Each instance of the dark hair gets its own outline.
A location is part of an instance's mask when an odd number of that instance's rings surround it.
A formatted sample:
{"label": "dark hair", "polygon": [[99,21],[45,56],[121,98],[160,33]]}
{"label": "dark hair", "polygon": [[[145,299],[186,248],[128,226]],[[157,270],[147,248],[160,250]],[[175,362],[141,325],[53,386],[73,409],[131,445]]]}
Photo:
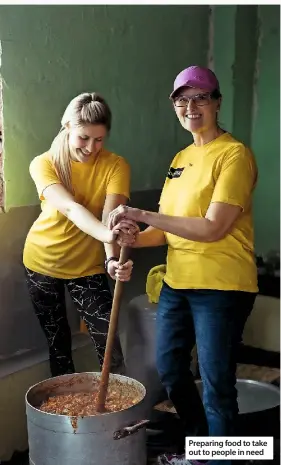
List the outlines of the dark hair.
{"label": "dark hair", "polygon": [[219,89],[215,89],[215,90],[211,92],[211,98],[217,100],[222,97],[221,93],[220,93]]}

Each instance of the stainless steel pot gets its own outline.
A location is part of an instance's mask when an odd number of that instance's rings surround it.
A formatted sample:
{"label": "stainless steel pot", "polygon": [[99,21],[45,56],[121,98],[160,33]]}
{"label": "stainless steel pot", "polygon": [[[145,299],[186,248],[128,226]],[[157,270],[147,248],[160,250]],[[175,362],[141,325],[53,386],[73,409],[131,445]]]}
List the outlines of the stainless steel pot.
{"label": "stainless steel pot", "polygon": [[[237,398],[239,410],[239,414],[242,415],[267,411],[280,406],[280,391],[278,387],[271,384],[260,381],[245,379],[238,379],[236,384],[237,394],[238,398]],[[196,383],[200,396],[202,397],[203,388],[201,380],[197,380]]]}
{"label": "stainless steel pot", "polygon": [[44,400],[51,396],[76,392],[91,392],[93,388],[93,383],[100,378],[100,373],[84,373],[60,376],[43,381],[30,388],[26,395],[26,404],[30,465],[113,465],[146,465],[146,432],[144,427],[146,423],[143,419],[143,404],[146,393],[144,386],[133,379],[118,375],[110,374],[110,383],[116,380],[126,389],[130,387],[137,390],[142,400],[135,405],[122,411],[93,416],[75,418],[64,415],[59,415],[43,412],[38,408]]}
{"label": "stainless steel pot", "polygon": [[[146,395],[144,404],[146,417],[150,418],[152,414],[152,409],[156,404],[168,398],[166,392],[160,381],[156,366],[155,353],[156,355],[155,340],[156,324],[157,304],[149,303],[147,295],[143,294],[132,299],[129,303],[126,309],[127,318],[126,335],[126,343],[123,349],[126,367],[126,372],[128,376],[141,382],[146,387]],[[140,364],[135,362],[141,360]]]}
{"label": "stainless steel pot", "polygon": [[[146,294],[142,294],[132,299],[128,304],[126,310],[127,319],[126,334],[126,342],[123,349],[126,367],[126,372],[128,376],[141,382],[146,387],[145,408],[145,417],[152,418],[153,412],[153,407],[157,404],[167,399],[167,394],[165,389],[161,383],[156,367],[156,343],[155,339],[156,329],[156,320],[158,304],[150,303]],[[191,363],[191,370],[195,375],[196,371],[196,361],[194,358]],[[136,363],[136,360],[141,360],[141,363]]]}

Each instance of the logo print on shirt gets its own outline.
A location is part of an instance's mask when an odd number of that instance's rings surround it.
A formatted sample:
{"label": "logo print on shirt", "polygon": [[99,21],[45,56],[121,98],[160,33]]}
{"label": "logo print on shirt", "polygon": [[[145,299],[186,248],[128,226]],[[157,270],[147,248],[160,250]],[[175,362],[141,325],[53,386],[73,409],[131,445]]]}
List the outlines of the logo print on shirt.
{"label": "logo print on shirt", "polygon": [[185,168],[173,168],[171,166],[168,172],[167,176],[169,179],[178,178],[180,177],[184,169]]}

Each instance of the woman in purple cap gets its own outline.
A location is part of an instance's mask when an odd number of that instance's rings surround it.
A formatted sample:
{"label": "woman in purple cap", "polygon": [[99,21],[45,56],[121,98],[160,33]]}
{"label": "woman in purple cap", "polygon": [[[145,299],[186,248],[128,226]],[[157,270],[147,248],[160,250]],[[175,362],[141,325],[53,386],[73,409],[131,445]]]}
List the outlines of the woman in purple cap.
{"label": "woman in purple cap", "polygon": [[[258,289],[257,284],[257,274],[253,246],[252,196],[257,179],[257,169],[253,155],[247,147],[218,125],[218,116],[222,99],[218,81],[212,70],[192,65],[177,76],[171,98],[176,115],[183,128],[193,134],[194,143],[175,155],[168,172],[159,203],[159,213],[121,206],[111,213],[111,226],[115,225],[122,219],[145,223],[150,226],[138,235],[134,247],[148,247],[168,244],[167,265],[157,313],[157,367],[161,380],[181,419],[185,436],[234,436],[238,410],[236,385],[236,356],[245,323],[253,307]],[[195,343],[197,344],[198,360],[203,386],[203,404],[200,398],[190,370],[190,354]],[[180,465],[190,463],[181,455],[165,455],[158,458],[158,464]]]}

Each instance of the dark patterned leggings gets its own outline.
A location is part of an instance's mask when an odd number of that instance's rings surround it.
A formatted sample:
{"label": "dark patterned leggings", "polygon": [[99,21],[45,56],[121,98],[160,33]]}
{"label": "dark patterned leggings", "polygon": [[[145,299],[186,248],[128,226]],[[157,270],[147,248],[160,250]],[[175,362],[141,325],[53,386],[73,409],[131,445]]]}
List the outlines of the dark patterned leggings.
{"label": "dark patterned leggings", "polygon": [[[96,349],[101,368],[103,363],[111,309],[112,307],[112,298],[107,279],[106,274],[100,274],[67,280],[46,276],[30,270],[26,268],[26,274],[28,289],[35,311],[48,342],[50,366],[52,377],[75,372],[72,355],[71,333],[66,314],[65,293],[65,285],[68,290],[73,301],[82,318],[85,322],[89,333]],[[112,372],[120,372],[123,367],[123,357],[119,337],[117,337],[113,353]]]}

